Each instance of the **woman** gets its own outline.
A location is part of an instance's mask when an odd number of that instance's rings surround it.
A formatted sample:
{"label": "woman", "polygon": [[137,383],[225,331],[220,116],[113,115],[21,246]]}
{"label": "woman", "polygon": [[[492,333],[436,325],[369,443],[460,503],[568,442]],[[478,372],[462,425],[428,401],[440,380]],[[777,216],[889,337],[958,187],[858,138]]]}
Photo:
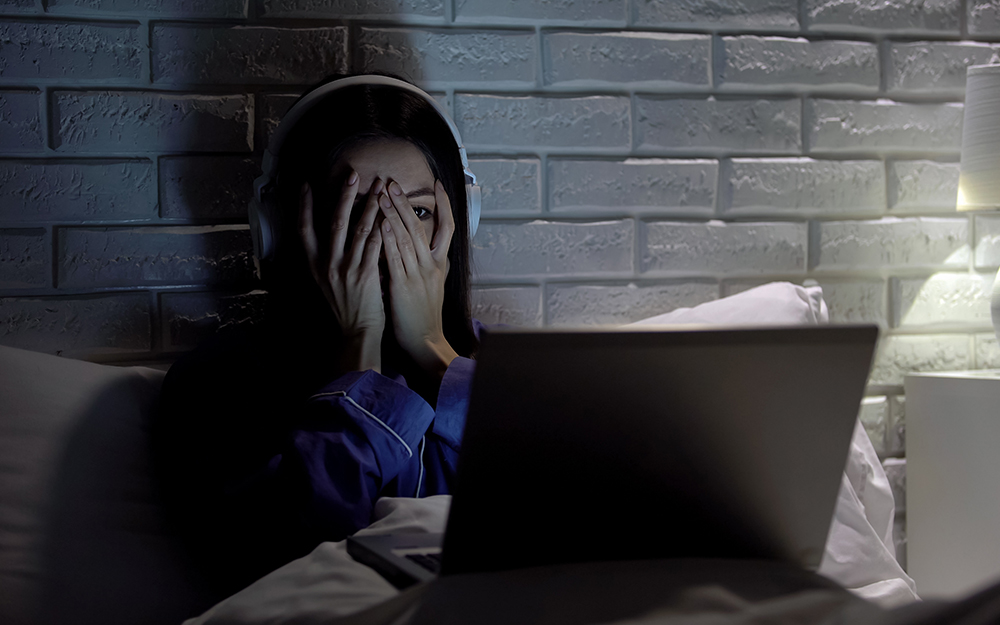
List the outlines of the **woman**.
{"label": "woman", "polygon": [[456,136],[425,93],[386,78],[332,78],[302,97],[278,129],[276,157],[274,184],[265,175],[258,186],[263,207],[251,208],[252,227],[261,218],[275,249],[263,249],[255,234],[255,251],[268,296],[264,321],[253,328],[223,334],[173,364],[164,383],[161,410],[153,429],[156,464],[170,508],[222,592],[230,593],[327,540],[341,540],[369,523],[375,501],[382,496],[424,496],[449,493],[453,484],[480,326],[470,318],[469,221],[464,161]]}

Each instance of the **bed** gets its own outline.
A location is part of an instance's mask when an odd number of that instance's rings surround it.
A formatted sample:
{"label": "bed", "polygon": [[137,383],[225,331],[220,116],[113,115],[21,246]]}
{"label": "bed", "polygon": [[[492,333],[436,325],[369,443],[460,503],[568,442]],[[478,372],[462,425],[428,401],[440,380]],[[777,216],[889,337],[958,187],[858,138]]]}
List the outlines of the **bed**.
{"label": "bed", "polygon": [[[352,622],[392,622],[416,617],[439,621],[444,617],[420,611],[420,606],[457,605],[455,597],[474,597],[485,588],[499,605],[516,605],[496,593],[501,589],[561,587],[578,575],[577,597],[602,597],[598,591],[584,591],[585,579],[627,580],[645,565],[616,569],[612,562],[593,570],[534,572],[542,578],[504,577],[472,580],[474,586],[448,590],[446,583],[399,593],[375,572],[349,558],[343,543],[326,543],[231,597],[211,596],[165,521],[151,476],[145,429],[157,399],[163,371],[142,367],[110,367],[0,346],[0,568],[0,621],[9,625],[40,623],[195,623]],[[914,584],[896,562],[891,534],[894,509],[889,483],[861,425],[857,426],[820,575],[832,581],[828,596],[810,595],[793,602],[757,606],[720,588],[699,587],[680,604],[740,615],[747,610],[809,611],[823,605],[864,612],[874,606],[893,607],[916,601]],[[828,316],[820,288],[773,283],[713,302],[644,320],[640,323],[695,323],[790,324],[827,322]],[[364,532],[405,531],[442,531],[450,499],[444,496],[421,499],[382,499],[376,507],[376,522]],[[661,579],[662,584],[627,584],[629,588],[662,588],[678,576],[687,578],[698,566],[677,570],[678,562],[660,563],[657,571],[645,571],[645,580]],[[747,572],[749,578],[780,578],[784,573]],[[656,605],[639,602],[657,619]],[[544,601],[532,609],[546,612]],[[470,611],[486,599],[469,604]]]}

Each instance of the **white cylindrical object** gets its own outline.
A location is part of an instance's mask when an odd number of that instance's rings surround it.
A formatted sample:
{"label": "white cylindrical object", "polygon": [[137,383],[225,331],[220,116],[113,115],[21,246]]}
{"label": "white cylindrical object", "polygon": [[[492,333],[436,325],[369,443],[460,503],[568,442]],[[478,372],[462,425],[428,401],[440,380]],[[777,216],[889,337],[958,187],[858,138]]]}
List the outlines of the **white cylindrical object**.
{"label": "white cylindrical object", "polygon": [[1000,207],[1000,65],[982,65],[968,67],[966,91],[958,201],[958,210],[994,209]]}

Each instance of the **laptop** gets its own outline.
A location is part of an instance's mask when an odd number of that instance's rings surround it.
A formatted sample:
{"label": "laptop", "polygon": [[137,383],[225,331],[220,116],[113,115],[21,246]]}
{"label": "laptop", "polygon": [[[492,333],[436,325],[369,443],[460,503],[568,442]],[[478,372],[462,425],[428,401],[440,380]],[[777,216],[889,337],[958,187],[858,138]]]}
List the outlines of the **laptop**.
{"label": "laptop", "polygon": [[773,327],[629,327],[596,330],[496,329],[483,334],[453,494],[445,534],[372,535],[348,539],[348,552],[401,588],[440,576],[579,562],[671,558],[766,559],[817,569],[822,558],[841,479],[878,336],[876,325]]}

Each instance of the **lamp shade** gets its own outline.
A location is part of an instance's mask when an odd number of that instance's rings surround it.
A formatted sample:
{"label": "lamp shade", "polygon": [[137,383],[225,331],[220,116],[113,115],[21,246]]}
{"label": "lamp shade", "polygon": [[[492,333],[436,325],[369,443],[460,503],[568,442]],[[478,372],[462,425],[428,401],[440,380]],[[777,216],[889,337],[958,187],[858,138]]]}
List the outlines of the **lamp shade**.
{"label": "lamp shade", "polygon": [[957,207],[959,211],[993,209],[1000,208],[1000,65],[982,65],[968,67],[965,102],[960,173]]}
{"label": "lamp shade", "polygon": [[[967,68],[967,78],[959,185],[956,209],[962,211],[1000,208],[1000,65],[982,65]],[[1000,341],[1000,272],[999,270],[992,286],[991,299],[991,315],[995,333]]]}

